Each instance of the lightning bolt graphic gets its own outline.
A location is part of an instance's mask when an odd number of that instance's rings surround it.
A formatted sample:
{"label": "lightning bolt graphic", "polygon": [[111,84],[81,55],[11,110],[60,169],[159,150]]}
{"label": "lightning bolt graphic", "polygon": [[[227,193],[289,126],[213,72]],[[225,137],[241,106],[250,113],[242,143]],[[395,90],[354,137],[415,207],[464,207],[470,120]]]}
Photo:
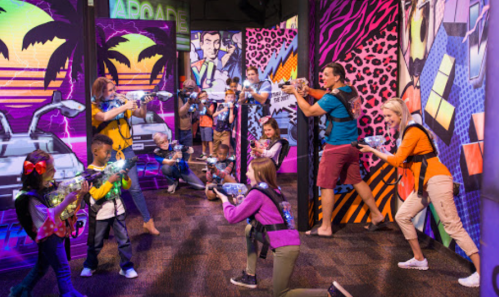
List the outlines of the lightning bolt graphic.
{"label": "lightning bolt graphic", "polygon": [[272,56],[264,70],[262,71],[259,70],[259,76],[261,80],[266,79],[271,75],[274,76],[281,65],[285,64],[286,61],[292,54],[297,52],[298,46],[298,36],[295,37],[289,46],[286,49],[286,43],[283,43],[280,50],[279,49],[279,54],[275,53]]}

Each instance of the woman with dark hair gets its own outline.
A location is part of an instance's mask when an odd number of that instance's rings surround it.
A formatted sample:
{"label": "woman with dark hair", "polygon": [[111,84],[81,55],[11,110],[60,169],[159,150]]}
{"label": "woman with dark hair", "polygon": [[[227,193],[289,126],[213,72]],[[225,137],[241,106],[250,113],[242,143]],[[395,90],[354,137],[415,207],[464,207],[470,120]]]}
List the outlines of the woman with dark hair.
{"label": "woman with dark hair", "polygon": [[31,296],[31,292],[36,284],[47,272],[50,266],[54,270],[57,280],[60,293],[62,297],[79,297],[84,296],[74,289],[71,280],[71,274],[64,242],[74,230],[76,220],[74,216],[65,220],[61,220],[61,213],[66,209],[68,205],[75,202],[79,205],[82,199],[88,192],[90,186],[85,181],[80,191],[69,193],[60,204],[54,207],[50,202],[46,194],[54,190],[53,179],[55,172],[53,156],[41,150],[36,150],[29,154],[24,162],[21,179],[22,187],[20,194],[16,197],[15,206],[18,219],[24,229],[30,238],[38,244],[38,259],[33,268],[20,284],[12,288],[8,297],[16,297]]}
{"label": "woman with dark hair", "polygon": [[256,267],[258,246],[257,240],[263,242],[263,247],[259,257],[264,258],[268,249],[272,249],[274,262],[273,275],[273,296],[352,296],[337,284],[333,283],[329,289],[290,289],[288,285],[295,263],[300,251],[300,240],[298,232],[295,228],[291,212],[291,205],[284,197],[276,181],[276,168],[272,160],[268,158],[259,158],[253,160],[249,165],[247,175],[253,188],[249,192],[240,205],[236,206],[232,205],[226,196],[215,190],[223,203],[224,215],[230,224],[235,224],[249,218],[252,223],[247,225],[245,232],[247,247],[247,266],[242,275],[231,279],[232,284],[249,288],[257,288]]}
{"label": "woman with dark hair", "polygon": [[[117,160],[134,158],[135,154],[132,148],[133,141],[130,132],[130,126],[128,120],[133,116],[141,118],[145,118],[147,111],[147,103],[154,99],[151,97],[146,97],[144,102],[142,102],[138,108],[136,101],[127,100],[122,94],[117,94],[115,84],[110,80],[104,77],[97,78],[92,87],[92,120],[93,134],[101,133],[109,137],[113,140],[113,149],[110,161],[113,162]],[[144,222],[143,226],[144,230],[154,235],[160,235],[159,231],[155,227],[154,222],[149,213],[138,179],[137,167],[133,166],[128,173],[133,185],[129,190],[136,206],[143,218]]]}
{"label": "woman with dark hair", "polygon": [[401,142],[395,155],[389,155],[367,145],[361,145],[361,152],[372,153],[394,167],[410,168],[415,178],[415,189],[404,202],[398,211],[395,218],[412,250],[415,257],[405,262],[399,262],[398,267],[405,269],[427,270],[429,268],[427,259],[423,255],[417,238],[417,234],[412,219],[432,202],[437,213],[446,231],[468,255],[478,271],[466,278],[458,279],[461,285],[469,287],[478,287],[480,282],[480,259],[477,247],[463,227],[455,205],[453,191],[453,179],[447,167],[438,159],[432,133],[428,131],[422,126],[415,123],[404,101],[398,98],[393,98],[383,104],[382,109],[385,121],[389,127],[398,131]]}

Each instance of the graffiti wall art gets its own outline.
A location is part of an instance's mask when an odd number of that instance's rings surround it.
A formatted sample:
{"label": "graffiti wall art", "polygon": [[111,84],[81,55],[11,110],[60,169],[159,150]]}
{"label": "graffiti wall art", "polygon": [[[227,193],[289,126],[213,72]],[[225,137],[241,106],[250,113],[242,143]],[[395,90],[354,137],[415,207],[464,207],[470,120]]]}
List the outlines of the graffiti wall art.
{"label": "graffiti wall art", "polygon": [[[386,146],[389,151],[395,147],[389,143],[389,132],[385,128],[380,107],[385,100],[395,96],[397,87],[398,1],[393,0],[377,1],[335,1],[323,0],[318,3],[318,39],[316,43],[316,66],[319,72],[318,80],[320,85],[320,72],[328,63],[337,62],[344,66],[346,73],[346,81],[356,87],[362,100],[362,113],[358,120],[359,137],[379,135],[384,136],[387,140]],[[389,219],[393,220],[391,202],[395,194],[395,187],[385,184],[395,181],[396,171],[371,155],[361,155],[361,175],[371,188],[377,204],[382,214]],[[368,208],[351,185],[338,185],[335,191],[335,204],[332,218],[334,223],[357,223],[370,221]],[[319,123],[319,138],[323,139],[326,126],[326,117],[322,116]],[[317,217],[322,220],[322,212]]]}
{"label": "graffiti wall art", "polygon": [[[116,83],[118,93],[128,94],[128,92],[141,91],[145,93],[157,91],[166,91],[174,95],[174,74],[176,53],[175,44],[175,21],[165,21],[123,20],[114,19],[96,19],[97,63],[99,75],[108,77]],[[133,139],[132,149],[139,157],[138,169],[141,185],[143,189],[162,187],[166,185],[160,170],[161,166],[154,159],[151,154],[156,146],[152,138],[153,133],[162,132],[174,139],[175,123],[174,102],[173,97],[167,99],[158,97],[158,99],[148,103],[148,112],[145,119],[133,117],[129,120]]]}
{"label": "graffiti wall art", "polygon": [[[37,244],[30,239],[17,221],[14,206],[14,198],[21,186],[20,177],[22,166],[27,154],[38,148],[52,154],[56,171],[55,178],[59,180],[73,177],[84,169],[87,160],[86,123],[85,116],[86,106],[83,58],[83,20],[82,9],[86,2],[79,0],[43,1],[13,1],[0,1],[0,121],[1,125],[0,156],[0,259],[0,271],[19,268],[32,265],[37,257]],[[72,257],[80,257],[86,254],[87,215],[86,210],[82,210],[76,215],[84,224],[76,238],[71,239]]]}
{"label": "graffiti wall art", "polygon": [[[452,174],[454,181],[460,183],[460,194],[454,198],[458,212],[464,227],[478,247],[480,235],[479,218],[480,205],[479,201],[483,162],[485,80],[485,63],[487,46],[489,1],[431,0],[433,1],[414,1],[403,6],[399,52],[399,67],[400,71],[399,88],[400,96],[405,100],[416,118],[434,133],[441,162],[445,164]],[[431,205],[418,221],[418,228],[464,257],[465,253],[455,243],[444,230],[437,214]],[[404,200],[408,195],[407,191],[399,191],[400,200]],[[410,185],[414,181],[406,180],[406,184]]]}

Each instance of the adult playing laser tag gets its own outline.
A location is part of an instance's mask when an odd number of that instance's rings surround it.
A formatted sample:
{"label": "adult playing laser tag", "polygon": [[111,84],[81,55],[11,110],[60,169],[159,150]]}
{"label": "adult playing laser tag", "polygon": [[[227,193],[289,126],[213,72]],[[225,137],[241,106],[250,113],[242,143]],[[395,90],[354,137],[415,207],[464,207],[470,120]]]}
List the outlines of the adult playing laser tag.
{"label": "adult playing laser tag", "polygon": [[[93,134],[101,133],[109,137],[113,140],[112,153],[110,162],[122,159],[127,159],[135,157],[132,147],[133,141],[128,120],[133,116],[140,118],[145,118],[147,111],[147,103],[153,100],[153,97],[147,96],[142,100],[139,107],[136,101],[128,100],[120,94],[116,94],[116,86],[112,81],[104,77],[99,77],[95,81],[92,87],[92,120]],[[160,235],[159,231],[155,227],[154,222],[149,213],[145,199],[139,184],[138,177],[137,167],[133,166],[128,173],[133,185],[129,190],[136,206],[143,218],[144,222],[143,226],[144,230],[154,235]]]}
{"label": "adult playing laser tag", "polygon": [[321,186],[323,215],[322,225],[307,232],[308,236],[332,237],[331,219],[334,203],[334,191],[338,178],[345,184],[352,184],[370,210],[372,222],[368,227],[368,231],[374,231],[380,227],[384,219],[376,204],[370,188],[361,178],[359,162],[359,152],[351,146],[351,142],[356,141],[358,137],[357,120],[352,110],[354,106],[359,106],[353,102],[358,98],[356,90],[345,84],[345,69],[339,63],[331,63],[325,66],[323,80],[326,88],[333,90],[313,105],[310,105],[299,93],[293,85],[283,86],[283,91],[295,95],[300,108],[306,117],[328,115],[328,123],[326,133],[326,143],[318,171],[317,186]]}

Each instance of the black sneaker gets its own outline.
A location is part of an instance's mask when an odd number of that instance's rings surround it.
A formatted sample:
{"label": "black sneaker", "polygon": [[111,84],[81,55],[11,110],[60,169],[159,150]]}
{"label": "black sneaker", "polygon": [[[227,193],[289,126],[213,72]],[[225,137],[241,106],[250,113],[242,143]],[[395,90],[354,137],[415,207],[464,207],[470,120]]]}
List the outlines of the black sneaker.
{"label": "black sneaker", "polygon": [[254,276],[247,275],[245,271],[243,269],[242,274],[243,275],[235,278],[231,278],[230,280],[232,284],[249,288],[253,289],[257,288],[257,284],[256,275]]}
{"label": "black sneaker", "polygon": [[335,281],[333,281],[333,282],[329,288],[328,289],[328,293],[329,293],[331,297],[351,297],[353,296],[340,285]]}

